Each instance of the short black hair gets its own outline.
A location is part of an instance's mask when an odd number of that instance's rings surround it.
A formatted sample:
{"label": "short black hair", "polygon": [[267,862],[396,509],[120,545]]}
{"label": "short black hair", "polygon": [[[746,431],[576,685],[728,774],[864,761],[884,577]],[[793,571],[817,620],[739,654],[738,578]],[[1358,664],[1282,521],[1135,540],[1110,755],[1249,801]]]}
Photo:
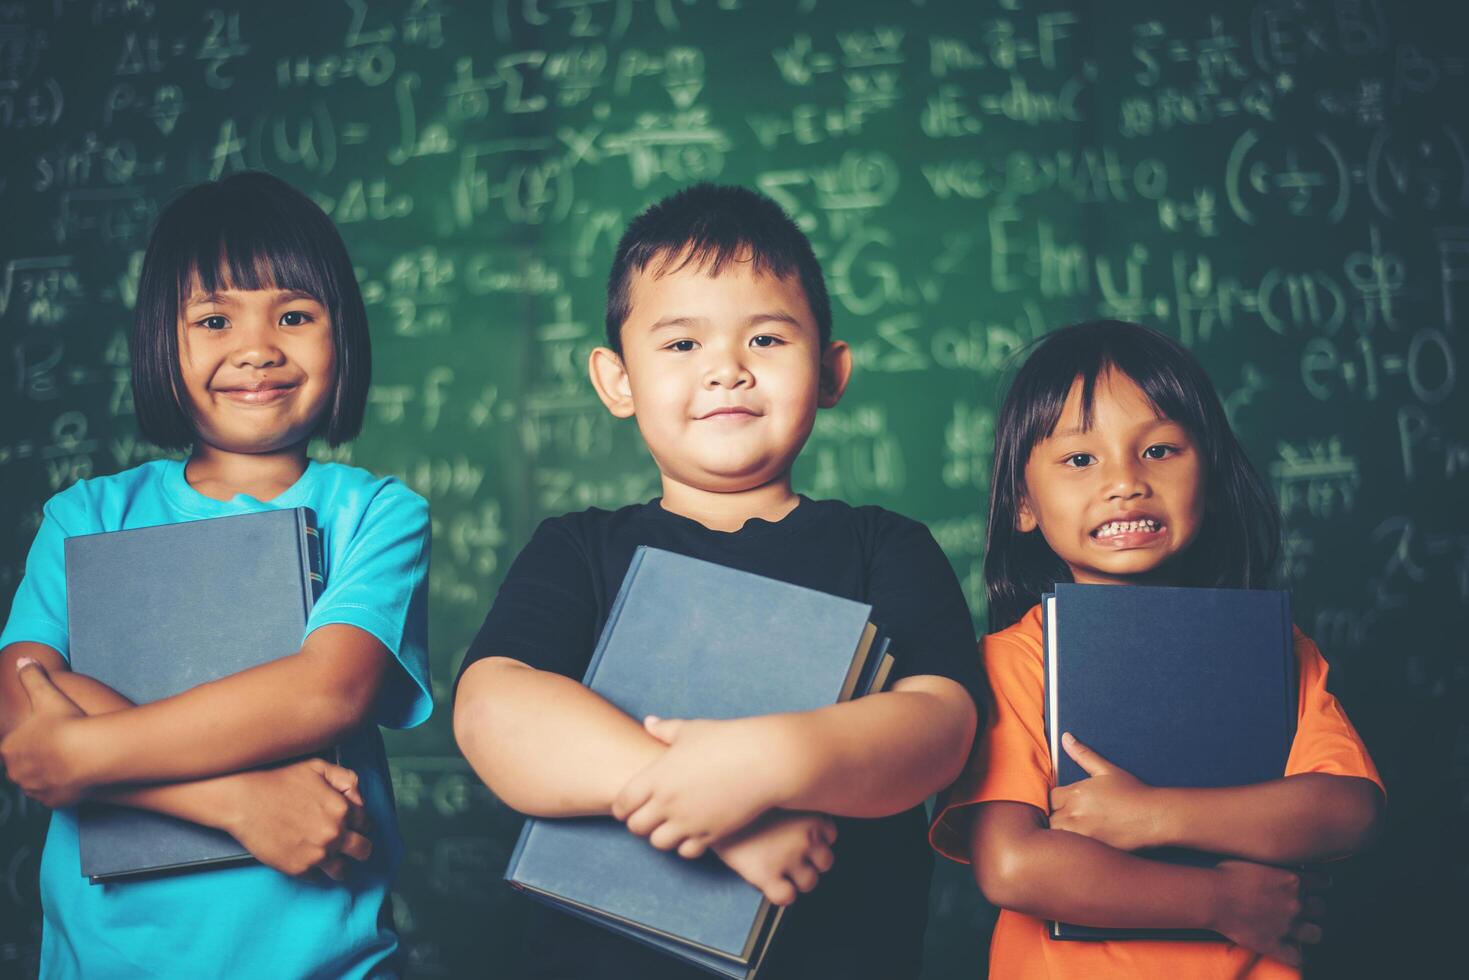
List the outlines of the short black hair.
{"label": "short black hair", "polygon": [[807,237],[779,205],[762,194],[743,187],[702,183],[682,189],[650,206],[631,221],[619,241],[607,283],[606,336],[608,347],[621,354],[621,329],[630,312],[629,288],[634,275],[656,264],[656,276],[677,271],[693,263],[717,277],[732,261],[751,260],[756,271],[782,278],[794,274],[801,285],[816,322],[822,347],[830,341],[832,332],[831,308],[823,274]]}
{"label": "short black hair", "polygon": [[984,568],[991,631],[1002,629],[1019,620],[1055,582],[1071,581],[1070,570],[1046,543],[1039,530],[1021,534],[1016,525],[1019,506],[1026,491],[1024,469],[1036,444],[1053,434],[1072,386],[1081,380],[1083,425],[1092,425],[1096,379],[1113,369],[1127,376],[1142,390],[1159,414],[1182,425],[1198,443],[1204,464],[1205,514],[1198,536],[1178,561],[1178,585],[1257,589],[1269,583],[1280,551],[1281,521],[1277,504],[1232,431],[1213,385],[1197,358],[1171,338],[1137,323],[1108,320],[1063,327],[1038,339],[1010,385],[997,418]]}
{"label": "short black hair", "polygon": [[371,374],[371,348],[365,308],[346,247],[329,217],[303,193],[268,173],[248,171],[188,188],[164,208],[152,233],[141,269],[131,340],[131,374],[136,415],[141,436],[164,449],[188,449],[196,439],[194,423],[184,401],[177,326],[186,292],[195,280],[206,293],[228,288],[298,290],[310,294],[328,310],[335,349],[336,375],[330,406],[314,432],[335,446],[353,439],[362,426]]}

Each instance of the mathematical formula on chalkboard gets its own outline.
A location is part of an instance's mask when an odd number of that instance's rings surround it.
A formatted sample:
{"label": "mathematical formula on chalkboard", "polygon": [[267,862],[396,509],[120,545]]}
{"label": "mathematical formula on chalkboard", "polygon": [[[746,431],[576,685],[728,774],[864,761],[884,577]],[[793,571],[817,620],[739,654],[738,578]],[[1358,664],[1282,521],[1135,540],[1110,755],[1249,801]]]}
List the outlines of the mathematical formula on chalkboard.
{"label": "mathematical formula on chalkboard", "polygon": [[[1462,50],[1469,14],[1449,6],[1369,0],[1227,0],[1201,5],[990,0],[501,0],[170,5],[136,0],[0,2],[0,604],[15,590],[46,498],[73,483],[156,457],[134,426],[126,336],[150,223],[179,187],[252,167],[299,185],[333,217],[350,248],[372,325],[376,366],[363,438],[320,455],[399,476],[433,504],[433,724],[389,739],[408,852],[394,901],[413,976],[452,976],[489,961],[515,977],[517,909],[497,880],[518,822],[471,774],[452,746],[447,696],[454,670],[515,554],[542,517],[591,506],[612,507],[658,495],[660,483],[632,427],[608,416],[585,379],[586,358],[603,336],[604,275],[627,219],[674,188],[701,179],[750,185],[779,202],[811,237],[831,289],[836,335],[852,343],[857,375],[841,408],[822,415],[796,473],[805,493],[881,504],[927,521],[956,568],[978,624],[984,622],[984,521],[998,392],[1016,355],[1050,328],[1094,316],[1139,319],[1178,337],[1201,357],[1287,520],[1283,579],[1389,782],[1396,824],[1320,957],[1338,976],[1379,963],[1366,922],[1431,933],[1395,895],[1408,887],[1395,867],[1434,854],[1416,889],[1462,904],[1469,878],[1469,846],[1446,835],[1469,805],[1469,553],[1469,399],[1458,375],[1469,350],[1469,59]],[[36,875],[46,814],[5,785],[0,795],[0,971],[33,969],[40,919]],[[991,914],[960,869],[945,869],[935,885],[927,977],[975,976]]]}

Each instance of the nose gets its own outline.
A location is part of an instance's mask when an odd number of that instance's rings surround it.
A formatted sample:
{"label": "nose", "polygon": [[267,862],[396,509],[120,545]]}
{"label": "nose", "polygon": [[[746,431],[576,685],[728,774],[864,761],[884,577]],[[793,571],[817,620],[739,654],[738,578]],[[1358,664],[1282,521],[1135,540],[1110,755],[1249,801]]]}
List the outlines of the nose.
{"label": "nose", "polygon": [[747,368],[737,349],[713,349],[708,352],[703,384],[706,389],[721,388],[731,389],[748,388],[754,384],[754,378]]}
{"label": "nose", "polygon": [[279,345],[273,325],[261,318],[251,317],[247,322],[237,324],[235,336],[236,346],[232,354],[232,361],[235,367],[261,369],[280,366],[285,362],[285,353]]}
{"label": "nose", "polygon": [[1140,461],[1127,455],[1120,459],[1104,465],[1104,490],[1106,498],[1110,501],[1119,500],[1130,500],[1147,496],[1151,493]]}

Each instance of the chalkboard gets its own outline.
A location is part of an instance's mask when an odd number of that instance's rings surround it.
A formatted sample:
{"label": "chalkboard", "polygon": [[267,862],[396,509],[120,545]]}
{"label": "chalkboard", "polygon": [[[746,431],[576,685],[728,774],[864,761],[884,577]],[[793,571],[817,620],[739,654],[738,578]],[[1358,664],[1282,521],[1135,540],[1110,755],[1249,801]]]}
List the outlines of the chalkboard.
{"label": "chalkboard", "polygon": [[[809,233],[828,274],[838,335],[854,344],[858,371],[843,407],[823,415],[797,472],[806,493],[885,505],[930,523],[983,623],[981,546],[997,391],[1009,356],[1048,328],[1095,315],[1137,318],[1182,339],[1206,363],[1253,458],[1277,490],[1287,521],[1285,574],[1300,625],[1322,643],[1335,686],[1389,781],[1391,830],[1375,851],[1339,867],[1327,944],[1312,954],[1314,977],[1415,975],[1448,961],[1469,895],[1469,658],[1469,399],[1456,378],[1469,326],[1469,179],[1464,4],[1351,0],[1167,3],[1156,0],[560,0],[171,4],[139,0],[0,0],[0,610],[14,590],[45,499],[77,479],[127,468],[156,454],[135,437],[124,340],[149,223],[179,186],[247,168],[266,168],[308,191],[337,221],[352,253],[371,316],[377,369],[363,438],[327,456],[400,476],[433,503],[433,723],[388,739],[408,852],[394,898],[413,977],[517,976],[518,908],[498,881],[518,820],[475,780],[452,746],[447,697],[454,670],[513,556],[545,515],[650,498],[658,485],[633,428],[602,411],[584,377],[585,355],[601,334],[604,277],[619,229],[640,208],[687,182],[706,179],[754,186],[781,202]],[[7,786],[0,794],[0,973],[30,974],[39,936],[36,870],[46,815]],[[926,978],[981,976],[991,912],[961,867],[944,865],[935,879]]]}

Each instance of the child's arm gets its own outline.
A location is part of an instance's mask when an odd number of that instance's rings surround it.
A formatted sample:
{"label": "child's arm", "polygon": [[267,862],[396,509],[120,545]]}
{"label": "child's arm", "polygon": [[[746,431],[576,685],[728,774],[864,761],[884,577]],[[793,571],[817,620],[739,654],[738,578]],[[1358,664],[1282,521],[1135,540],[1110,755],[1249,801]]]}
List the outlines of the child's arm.
{"label": "child's arm", "polygon": [[461,677],[455,699],[453,725],[458,746],[486,786],[511,808],[534,817],[561,817],[610,814],[613,799],[630,778],[663,753],[665,747],[626,714],[575,680],[551,671],[537,670],[519,661],[503,657],[488,657],[473,664]]}
{"label": "child's arm", "polygon": [[[958,683],[935,677],[904,678],[889,692],[810,712],[721,721],[670,722],[652,728],[671,744],[668,748],[634,720],[577,681],[506,658],[490,657],[473,665],[460,680],[453,721],[459,747],[486,785],[511,808],[536,816],[553,817],[618,813],[613,801],[623,800],[628,817],[651,805],[629,828],[645,835],[666,821],[679,821],[669,831],[693,828],[671,843],[661,834],[652,841],[666,850],[695,835],[701,846],[682,852],[691,857],[774,807],[855,816],[882,816],[909,808],[954,779],[972,741],[976,714],[970,697]],[[664,819],[644,827],[654,815]]]}
{"label": "child's arm", "polygon": [[975,805],[970,827],[969,847],[975,879],[985,898],[995,905],[1032,916],[1094,927],[1209,929],[1236,943],[1294,966],[1301,962],[1300,944],[1320,942],[1324,905],[1317,893],[1321,878],[1243,861],[1226,861],[1214,868],[1195,868],[1139,858],[1084,836],[1048,827],[1044,813],[1025,803],[991,802]]}
{"label": "child's arm", "polygon": [[30,716],[13,725],[5,740],[5,760],[15,782],[30,795],[56,806],[72,803],[91,788],[105,784],[185,780],[235,771],[324,749],[366,719],[390,654],[378,639],[363,629],[336,623],[312,631],[299,652],[149,704],[89,717]]}
{"label": "child's arm", "polygon": [[[264,864],[296,876],[317,867],[339,879],[346,871],[342,855],[363,861],[371,854],[372,844],[362,833],[367,827],[354,772],[318,759],[308,759],[281,767],[181,783],[131,788],[103,787],[91,795],[96,800],[165,814],[228,832]],[[22,717],[35,713],[64,719],[95,715],[132,708],[128,700],[95,680],[69,671],[59,654],[43,644],[17,643],[0,652],[0,734],[9,731]],[[38,666],[18,671],[15,664],[31,658]]]}
{"label": "child's arm", "polygon": [[1063,747],[1091,778],[1052,791],[1051,827],[1085,835],[1124,850],[1169,846],[1185,847],[1275,864],[1291,864],[1343,856],[1362,850],[1377,834],[1382,820],[1383,796],[1371,779],[1322,773],[1304,773],[1262,783],[1238,787],[1195,789],[1150,787],[1068,735],[1063,737]]}
{"label": "child's arm", "polygon": [[683,857],[697,857],[710,843],[723,838],[770,809],[808,810],[840,816],[881,817],[906,810],[953,781],[966,759],[976,727],[976,709],[968,692],[954,680],[935,676],[911,676],[896,682],[894,690],[811,711],[729,720],[651,720],[646,727],[670,747],[622,788],[613,805],[612,814],[660,849],[678,848]]}
{"label": "child's arm", "polygon": [[[454,732],[460,749],[485,784],[506,804],[521,812],[543,817],[606,815],[623,784],[667,750],[637,722],[580,683],[552,671],[542,671],[505,657],[488,657],[471,665],[459,682],[454,711]],[[820,874],[832,868],[835,828],[829,819],[811,814],[774,813],[712,845],[722,860],[775,903],[783,906],[814,887]]]}

